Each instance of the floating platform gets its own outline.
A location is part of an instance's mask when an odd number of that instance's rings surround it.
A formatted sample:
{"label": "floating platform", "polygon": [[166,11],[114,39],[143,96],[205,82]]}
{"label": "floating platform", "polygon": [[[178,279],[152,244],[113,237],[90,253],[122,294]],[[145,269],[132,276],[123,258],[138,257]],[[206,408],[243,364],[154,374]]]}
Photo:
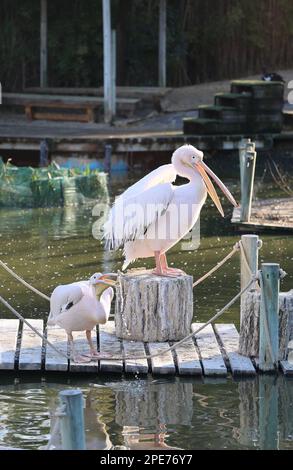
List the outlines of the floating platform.
{"label": "floating platform", "polygon": [[[249,358],[238,354],[239,334],[234,324],[220,324],[210,325],[197,335],[195,340],[190,339],[171,352],[167,350],[172,343],[146,343],[123,340],[118,339],[115,335],[115,326],[113,320],[99,327],[95,341],[101,353],[110,353],[117,356],[133,356],[134,359],[93,361],[89,363],[76,363],[68,360],[47,345],[42,344],[41,338],[32,331],[29,327],[18,320],[10,319],[0,319],[0,371],[10,371],[14,370],[27,371],[74,373],[114,373],[166,375],[220,377],[226,377],[231,374],[235,377],[253,376],[257,374],[257,360],[253,361]],[[56,327],[45,327],[43,320],[27,319],[39,332],[47,335],[48,340],[64,353],[68,352],[67,336],[64,330]],[[76,349],[81,353],[89,350],[84,332],[74,333]],[[293,365],[285,361],[281,361],[280,368],[285,375],[293,375]],[[135,356],[140,357],[155,353],[162,350],[166,350],[166,354],[150,359],[135,359]],[[192,332],[197,329],[203,324],[197,323],[192,323]]]}
{"label": "floating platform", "polygon": [[241,208],[234,208],[231,223],[236,225],[241,230],[247,231],[251,230],[256,231],[273,230],[293,232],[293,197],[292,198],[272,199],[256,201],[252,203],[250,222],[240,222],[240,218]]}

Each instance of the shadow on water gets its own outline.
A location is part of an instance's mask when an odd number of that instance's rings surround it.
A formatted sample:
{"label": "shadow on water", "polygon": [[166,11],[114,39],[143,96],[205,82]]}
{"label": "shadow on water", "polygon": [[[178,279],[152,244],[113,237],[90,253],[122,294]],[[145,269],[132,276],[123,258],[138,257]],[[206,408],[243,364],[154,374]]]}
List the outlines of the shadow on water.
{"label": "shadow on water", "polygon": [[[174,448],[189,449],[293,449],[293,381],[279,377],[260,375],[256,379],[236,381],[211,379],[205,383],[192,379],[154,379],[150,377],[134,380],[111,377],[101,377],[90,385],[88,380],[71,378],[66,385],[54,377],[48,382],[33,382],[32,377],[27,378],[28,382],[13,383],[13,378],[4,380],[0,388],[0,446],[8,446],[29,449],[44,448],[55,425],[56,417],[54,417],[58,404],[58,392],[66,388],[81,388],[86,399],[85,412],[85,425],[87,449],[109,449],[114,445],[122,445],[132,449],[170,449]],[[52,449],[60,449],[62,443],[58,427],[51,440]]]}

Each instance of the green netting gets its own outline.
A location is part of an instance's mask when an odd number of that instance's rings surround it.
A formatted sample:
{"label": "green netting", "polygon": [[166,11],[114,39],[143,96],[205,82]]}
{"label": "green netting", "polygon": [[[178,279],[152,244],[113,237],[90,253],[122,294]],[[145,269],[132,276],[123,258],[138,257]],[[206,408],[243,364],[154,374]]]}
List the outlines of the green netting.
{"label": "green netting", "polygon": [[92,171],[88,168],[83,171],[79,169],[68,169],[60,168],[54,163],[45,168],[16,167],[8,163],[4,164],[0,156],[0,207],[49,207],[76,204],[83,204],[100,199],[108,199],[107,176],[104,172]]}

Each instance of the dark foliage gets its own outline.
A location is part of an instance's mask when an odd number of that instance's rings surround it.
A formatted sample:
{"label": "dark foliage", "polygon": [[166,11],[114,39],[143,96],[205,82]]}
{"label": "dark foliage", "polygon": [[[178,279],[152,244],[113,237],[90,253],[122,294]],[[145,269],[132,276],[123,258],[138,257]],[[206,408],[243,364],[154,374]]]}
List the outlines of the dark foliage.
{"label": "dark foliage", "polygon": [[[181,86],[211,80],[234,77],[252,73],[261,73],[264,67],[274,70],[293,66],[293,0],[167,0],[168,37],[167,42],[167,66],[168,86]],[[49,85],[54,86],[98,86],[102,84],[103,59],[102,30],[102,0],[48,0],[48,11]],[[157,85],[158,0],[112,0],[112,25],[117,29],[117,67],[118,85]],[[0,48],[0,79],[5,90],[20,90],[26,86],[37,86],[39,82],[39,30],[40,2],[36,0],[0,0],[1,35]]]}

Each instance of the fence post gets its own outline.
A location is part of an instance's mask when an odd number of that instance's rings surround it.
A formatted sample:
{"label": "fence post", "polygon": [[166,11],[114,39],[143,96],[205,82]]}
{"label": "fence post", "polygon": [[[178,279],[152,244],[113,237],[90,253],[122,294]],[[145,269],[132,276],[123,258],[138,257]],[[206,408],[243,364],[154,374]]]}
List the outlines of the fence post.
{"label": "fence post", "polygon": [[40,143],[40,158],[39,165],[40,167],[44,167],[48,166],[49,160],[49,148],[47,140],[42,140]]}
{"label": "fence post", "polygon": [[240,175],[240,179],[241,193],[242,195],[243,179],[243,169],[245,158],[246,149],[248,144],[251,144],[251,139],[249,139],[243,138],[239,143],[239,147],[238,145],[239,151],[239,159]]}
{"label": "fence post", "polygon": [[108,172],[109,177],[111,176],[111,172],[112,154],[112,145],[110,144],[106,144],[105,146],[104,165],[104,170],[107,174]]}
{"label": "fence post", "polygon": [[[251,279],[251,275],[256,275],[258,270],[258,260],[259,250],[261,246],[261,241],[258,235],[253,235],[249,234],[241,236],[241,241],[243,249],[243,253],[241,250],[240,261],[241,289],[244,289]],[[243,316],[243,312],[244,298],[246,294],[243,294],[241,298],[240,319],[241,323]],[[257,286],[256,282],[251,286],[251,290],[255,289]]]}
{"label": "fence post", "polygon": [[255,173],[256,159],[256,155],[257,155],[255,151],[246,150],[245,154],[244,163],[242,167],[243,177],[242,175],[241,200],[241,205],[240,222],[249,222],[251,213],[251,207],[253,192],[254,179]]}
{"label": "fence post", "polygon": [[280,275],[280,268],[279,264],[275,264],[263,263],[261,267],[261,297],[260,316],[259,349],[259,369],[262,371],[273,371],[278,367],[279,345],[279,297]]}
{"label": "fence post", "polygon": [[62,417],[61,422],[61,430],[62,450],[85,450],[86,448],[85,440],[84,421],[83,398],[82,392],[78,390],[66,390],[59,393],[59,397],[62,405],[65,405],[66,411],[65,409],[66,416]]}

